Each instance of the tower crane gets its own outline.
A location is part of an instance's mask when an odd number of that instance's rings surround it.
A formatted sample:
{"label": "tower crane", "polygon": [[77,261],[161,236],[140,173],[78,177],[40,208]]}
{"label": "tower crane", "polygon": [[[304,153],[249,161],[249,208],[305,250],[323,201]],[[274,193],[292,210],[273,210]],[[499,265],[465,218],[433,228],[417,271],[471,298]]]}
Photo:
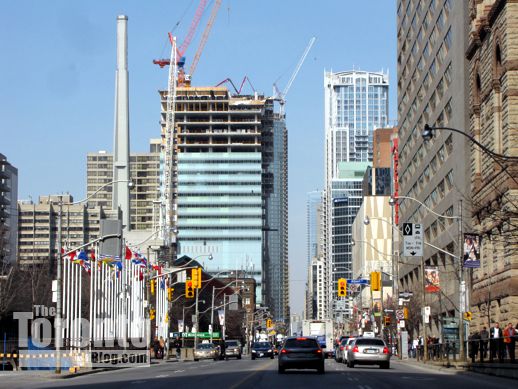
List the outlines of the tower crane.
{"label": "tower crane", "polygon": [[280,102],[280,114],[284,116],[284,110],[285,98],[290,89],[304,62],[316,39],[316,37],[312,37],[309,42],[304,51],[287,84],[282,92],[277,87],[276,83],[273,84],[274,90],[274,98]]}

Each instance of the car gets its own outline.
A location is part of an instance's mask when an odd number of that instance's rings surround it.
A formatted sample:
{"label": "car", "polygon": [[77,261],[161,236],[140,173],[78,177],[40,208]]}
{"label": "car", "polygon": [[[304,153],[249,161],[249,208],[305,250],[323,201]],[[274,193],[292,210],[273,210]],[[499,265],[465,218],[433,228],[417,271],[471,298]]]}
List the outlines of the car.
{"label": "car", "polygon": [[226,340],[225,343],[225,353],[224,357],[227,359],[230,357],[234,357],[238,359],[242,358],[241,348],[240,343],[236,340]]}
{"label": "car", "polygon": [[219,358],[219,352],[215,345],[211,343],[202,343],[197,345],[194,351],[194,361],[198,361],[201,359],[212,359],[216,362]]}
{"label": "car", "polygon": [[356,338],[354,337],[352,337],[348,339],[347,340],[344,347],[342,362],[345,364],[347,363],[347,355],[352,343],[353,343]]}
{"label": "car", "polygon": [[286,369],[316,369],[321,374],[325,374],[325,356],[316,338],[310,337],[288,337],[285,341],[279,353],[278,362],[278,373],[281,374],[285,373]]}
{"label": "car", "polygon": [[269,342],[261,341],[259,342],[254,342],[251,349],[251,359],[255,361],[256,358],[269,357],[274,360],[274,356],[273,345]]}
{"label": "car", "polygon": [[347,353],[347,366],[352,369],[357,364],[370,364],[368,365],[378,364],[382,369],[390,369],[390,351],[385,342],[379,338],[375,338],[357,337],[352,343]]}
{"label": "car", "polygon": [[348,339],[343,339],[336,348],[335,353],[335,361],[340,362],[344,359],[345,355],[345,344],[347,343]]}

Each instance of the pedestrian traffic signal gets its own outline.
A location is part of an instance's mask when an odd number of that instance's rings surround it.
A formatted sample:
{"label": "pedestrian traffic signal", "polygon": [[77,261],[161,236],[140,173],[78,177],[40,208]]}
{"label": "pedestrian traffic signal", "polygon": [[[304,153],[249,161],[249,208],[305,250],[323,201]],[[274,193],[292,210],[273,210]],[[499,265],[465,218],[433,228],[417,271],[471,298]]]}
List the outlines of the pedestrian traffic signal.
{"label": "pedestrian traffic signal", "polygon": [[174,288],[170,287],[168,289],[168,300],[171,301],[172,301],[173,291],[174,293]]}
{"label": "pedestrian traffic signal", "polygon": [[149,312],[149,318],[150,320],[154,320],[155,318],[155,309],[150,309]]}
{"label": "pedestrian traffic signal", "polygon": [[471,311],[468,311],[464,312],[464,320],[469,321],[473,320],[472,319],[472,313]]}
{"label": "pedestrian traffic signal", "polygon": [[386,326],[390,326],[391,322],[391,317],[389,316],[384,316],[384,325]]}
{"label": "pedestrian traffic signal", "polygon": [[187,280],[185,284],[185,297],[188,298],[193,298],[194,296],[194,288],[193,281],[191,280]]}
{"label": "pedestrian traffic signal", "polygon": [[408,309],[407,307],[403,307],[403,316],[406,321],[408,318]]}
{"label": "pedestrian traffic signal", "polygon": [[380,291],[381,289],[381,273],[379,272],[371,272],[370,275],[370,281],[371,291]]}
{"label": "pedestrian traffic signal", "polygon": [[155,293],[155,280],[153,279],[151,280],[150,281],[150,290],[152,295],[156,294]]}
{"label": "pedestrian traffic signal", "polygon": [[338,296],[341,297],[345,297],[347,294],[347,280],[343,278],[339,278],[341,279],[338,279]]}

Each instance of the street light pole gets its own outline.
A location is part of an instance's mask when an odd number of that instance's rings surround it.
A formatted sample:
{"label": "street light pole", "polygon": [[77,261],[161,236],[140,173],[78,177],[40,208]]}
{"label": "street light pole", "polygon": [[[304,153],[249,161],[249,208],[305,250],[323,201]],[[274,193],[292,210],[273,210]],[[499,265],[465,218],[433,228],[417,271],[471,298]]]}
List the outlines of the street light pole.
{"label": "street light pole", "polygon": [[464,272],[462,259],[463,257],[463,248],[462,213],[462,200],[459,201],[459,212],[460,218],[458,219],[459,241],[459,327],[460,353],[460,357],[461,361],[466,361],[465,344],[465,340],[464,321],[463,319],[466,302],[465,297],[465,289]]}
{"label": "street light pole", "polygon": [[57,254],[57,286],[56,291],[57,295],[56,304],[55,333],[56,364],[55,369],[55,374],[61,374],[61,357],[60,353],[62,336],[62,255],[61,251],[62,243],[62,221],[63,199],[61,195],[59,201],[58,221]]}

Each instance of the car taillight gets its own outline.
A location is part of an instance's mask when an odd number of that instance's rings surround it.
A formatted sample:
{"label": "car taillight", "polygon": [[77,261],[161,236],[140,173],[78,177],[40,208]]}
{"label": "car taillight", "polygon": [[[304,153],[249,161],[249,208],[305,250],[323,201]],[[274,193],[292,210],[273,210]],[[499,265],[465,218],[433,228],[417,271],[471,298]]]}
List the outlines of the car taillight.
{"label": "car taillight", "polygon": [[383,352],[383,354],[389,354],[389,352],[388,347],[384,347]]}
{"label": "car taillight", "polygon": [[314,351],[316,352],[314,353],[318,354],[322,354],[322,350],[320,349],[318,349]]}
{"label": "car taillight", "polygon": [[353,352],[359,352],[358,346],[355,346],[352,351]]}
{"label": "car taillight", "polygon": [[340,346],[340,347],[341,352],[344,348],[343,346]]}
{"label": "car taillight", "polygon": [[287,354],[288,352],[286,349],[282,349],[281,352],[281,354]]}

